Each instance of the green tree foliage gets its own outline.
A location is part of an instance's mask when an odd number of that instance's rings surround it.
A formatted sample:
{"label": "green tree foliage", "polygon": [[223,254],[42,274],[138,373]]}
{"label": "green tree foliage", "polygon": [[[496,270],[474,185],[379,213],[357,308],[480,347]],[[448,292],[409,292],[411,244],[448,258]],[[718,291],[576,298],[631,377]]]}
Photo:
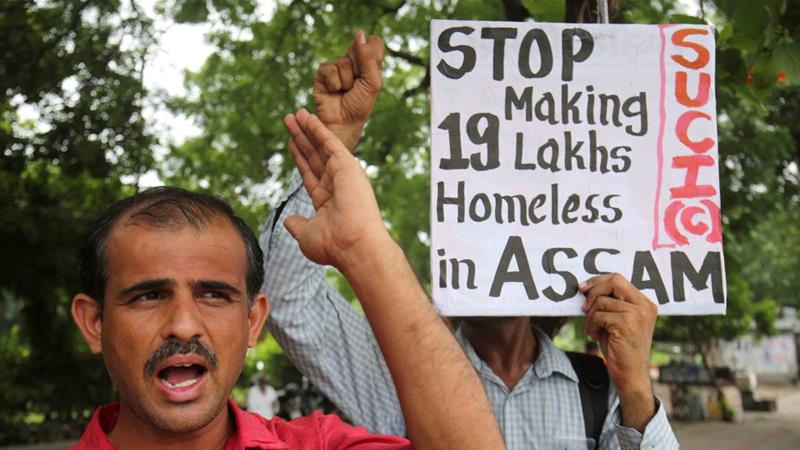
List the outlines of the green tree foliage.
{"label": "green tree foliage", "polygon": [[[726,317],[670,318],[661,322],[661,337],[690,341],[699,350],[709,345],[713,338],[731,339],[748,331],[753,322],[761,333],[770,333],[775,313],[773,300],[785,304],[797,304],[797,295],[779,288],[793,284],[790,280],[772,286],[798,249],[798,243],[789,230],[778,230],[798,205],[798,164],[799,160],[797,123],[799,84],[796,74],[800,34],[797,8],[800,2],[780,0],[760,2],[726,1],[704,2],[719,27],[717,38],[717,94],[721,183],[726,245],[725,252],[728,286],[728,313]],[[769,241],[786,255],[782,258],[768,258]]]}
{"label": "green tree foliage", "polygon": [[751,229],[740,242],[730,243],[733,247],[733,252],[747,257],[747,263],[742,268],[742,274],[750,286],[753,298],[759,300],[768,299],[784,305],[800,308],[800,279],[795,275],[800,264],[800,253],[796,250],[800,248],[800,209],[795,207],[790,210],[780,209],[771,213]]}
{"label": "green tree foliage", "polygon": [[[152,166],[152,137],[146,132],[141,110],[146,93],[141,82],[141,69],[145,51],[151,43],[147,29],[151,24],[137,11],[116,1],[88,1],[68,0],[41,2],[13,0],[0,4],[0,141],[3,151],[0,161],[0,235],[5,256],[0,263],[0,367],[0,443],[46,437],[49,431],[61,434],[47,425],[83,420],[96,404],[109,399],[110,387],[100,360],[91,357],[79,341],[69,314],[69,298],[76,290],[77,267],[76,250],[82,232],[103,207],[133,190],[121,181],[125,176],[134,179]],[[25,422],[40,422],[41,426],[29,427]]]}

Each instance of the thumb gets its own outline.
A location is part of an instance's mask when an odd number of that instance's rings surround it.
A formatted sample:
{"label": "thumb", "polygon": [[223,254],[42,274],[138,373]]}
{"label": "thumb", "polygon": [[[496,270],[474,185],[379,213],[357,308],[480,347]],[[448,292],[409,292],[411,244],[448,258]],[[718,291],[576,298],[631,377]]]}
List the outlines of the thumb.
{"label": "thumb", "polygon": [[368,44],[363,30],[359,30],[355,40],[355,65],[358,69],[360,76],[366,83],[367,87],[371,92],[375,93],[379,92],[382,84],[380,69],[379,65],[382,59],[384,50],[383,41],[376,36],[371,36]]}
{"label": "thumb", "polygon": [[298,241],[306,225],[308,224],[309,220],[301,216],[293,215],[286,218],[284,222],[284,226],[293,238]]}
{"label": "thumb", "polygon": [[385,44],[383,40],[379,37],[375,35],[371,35],[367,40],[367,44],[370,49],[373,56],[378,65],[379,69],[381,66],[385,51]]}

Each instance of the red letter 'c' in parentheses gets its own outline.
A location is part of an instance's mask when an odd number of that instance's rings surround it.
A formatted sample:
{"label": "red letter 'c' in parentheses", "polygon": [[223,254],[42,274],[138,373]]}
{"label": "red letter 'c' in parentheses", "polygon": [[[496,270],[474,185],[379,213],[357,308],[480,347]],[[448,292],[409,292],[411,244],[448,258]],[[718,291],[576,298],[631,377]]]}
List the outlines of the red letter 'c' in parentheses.
{"label": "red letter 'c' in parentheses", "polygon": [[704,209],[698,206],[688,206],[681,211],[680,216],[682,226],[687,231],[692,234],[700,236],[706,233],[709,228],[707,224],[701,221],[692,221],[696,216],[705,213]]}

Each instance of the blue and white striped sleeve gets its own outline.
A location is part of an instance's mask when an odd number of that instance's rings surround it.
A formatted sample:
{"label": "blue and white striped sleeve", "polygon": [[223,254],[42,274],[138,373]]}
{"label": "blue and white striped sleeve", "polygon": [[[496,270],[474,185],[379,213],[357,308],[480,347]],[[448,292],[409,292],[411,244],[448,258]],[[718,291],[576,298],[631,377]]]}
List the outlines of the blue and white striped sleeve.
{"label": "blue and white striped sleeve", "polygon": [[302,184],[299,174],[295,172],[278,212],[281,217],[270,216],[262,232],[260,241],[265,254],[265,279],[263,289],[269,298],[270,312],[267,327],[282,347],[293,364],[354,422],[367,428],[370,432],[403,436],[406,432],[402,414],[390,374],[366,318],[354,309],[340,293],[325,281],[325,267],[315,264],[304,257],[295,241],[282,225],[285,218],[291,215],[309,217],[314,214],[313,205]]}
{"label": "blue and white striped sleeve", "polygon": [[621,423],[621,411],[618,401],[610,415],[613,428],[621,450],[675,450],[679,449],[679,444],[670,425],[664,408],[661,401],[656,398],[656,413],[648,423],[645,428],[644,433],[640,433],[635,429],[623,426]]}

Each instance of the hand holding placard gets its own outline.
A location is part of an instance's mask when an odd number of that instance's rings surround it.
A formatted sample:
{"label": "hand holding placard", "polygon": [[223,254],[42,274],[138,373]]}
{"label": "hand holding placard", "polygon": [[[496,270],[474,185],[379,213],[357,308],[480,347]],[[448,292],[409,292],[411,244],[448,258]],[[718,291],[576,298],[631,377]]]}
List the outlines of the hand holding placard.
{"label": "hand holding placard", "polygon": [[623,424],[644,433],[644,427],[655,414],[652,383],[650,379],[649,368],[650,353],[653,333],[658,312],[658,308],[627,280],[619,274],[606,274],[591,278],[580,285],[579,290],[588,298],[582,307],[586,315],[584,332],[594,340],[599,341],[611,379],[620,398],[623,416]]}

